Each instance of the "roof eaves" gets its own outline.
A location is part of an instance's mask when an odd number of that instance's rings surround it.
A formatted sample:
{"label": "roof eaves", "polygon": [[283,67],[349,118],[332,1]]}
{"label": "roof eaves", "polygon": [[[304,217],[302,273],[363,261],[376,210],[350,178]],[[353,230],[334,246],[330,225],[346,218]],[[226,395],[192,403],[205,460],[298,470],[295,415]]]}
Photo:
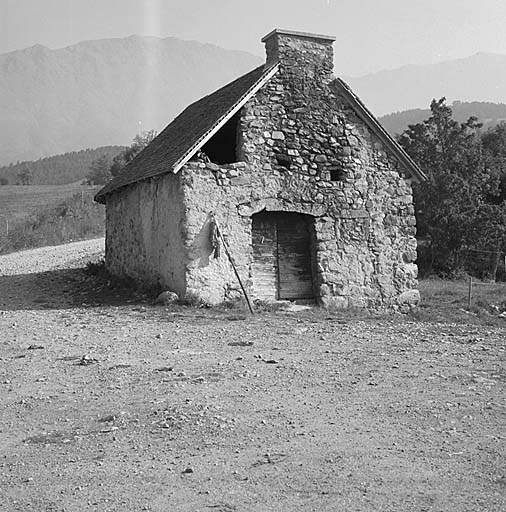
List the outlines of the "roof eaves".
{"label": "roof eaves", "polygon": [[262,75],[258,81],[254,83],[224,115],[202,136],[195,142],[179,160],[175,162],[172,172],[176,174],[207,141],[229,120],[245,105],[248,100],[256,94],[260,88],[272,78],[279,68],[279,63],[276,63],[268,69]]}
{"label": "roof eaves", "polygon": [[[213,123],[203,135],[195,138],[188,149],[176,160],[165,168],[163,172],[159,172],[149,175],[142,175],[136,179],[129,181],[118,181],[117,177],[112,180],[101,189],[95,196],[95,201],[105,204],[105,200],[106,196],[121,189],[138,182],[147,180],[160,174],[177,173],[192,156],[256,93],[277,71],[279,67],[278,63],[266,69],[264,65],[256,69],[263,68],[260,75],[256,80],[235,102],[231,104],[224,114]],[[162,136],[166,130],[192,107],[202,101],[213,96],[221,91],[235,82],[235,80],[222,88],[190,105],[163,130],[154,141],[141,152],[129,163],[125,169],[129,168],[137,162],[146,150]],[[244,75],[236,80],[240,80],[248,75]],[[248,74],[255,72],[255,69]]]}
{"label": "roof eaves", "polygon": [[339,86],[340,91],[349,102],[356,113],[362,120],[394,154],[400,162],[410,173],[417,182],[425,181],[427,178],[418,166],[397,142],[391,136],[382,126],[374,116],[345,82],[339,77],[333,82]]}

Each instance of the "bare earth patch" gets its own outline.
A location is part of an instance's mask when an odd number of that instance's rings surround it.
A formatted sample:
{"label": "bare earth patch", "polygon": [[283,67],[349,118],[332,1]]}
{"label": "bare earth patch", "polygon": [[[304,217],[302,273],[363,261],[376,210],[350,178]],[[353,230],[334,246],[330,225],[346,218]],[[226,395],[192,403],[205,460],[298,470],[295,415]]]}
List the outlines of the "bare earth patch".
{"label": "bare earth patch", "polygon": [[110,291],[77,268],[87,259],[100,258],[101,242],[93,241],[0,257],[0,511],[340,511],[506,511],[506,409],[505,330],[502,326],[421,322],[402,316],[366,317],[333,314],[320,310],[266,313],[250,316],[224,310],[153,306],[149,301]]}

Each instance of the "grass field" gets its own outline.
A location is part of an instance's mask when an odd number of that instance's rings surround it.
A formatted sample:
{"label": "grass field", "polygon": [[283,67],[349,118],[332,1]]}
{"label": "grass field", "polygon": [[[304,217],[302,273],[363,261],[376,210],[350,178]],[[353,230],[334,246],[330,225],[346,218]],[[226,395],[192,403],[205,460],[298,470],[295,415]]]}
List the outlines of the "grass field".
{"label": "grass field", "polygon": [[417,319],[437,322],[470,323],[503,326],[506,322],[506,318],[499,316],[506,311],[506,282],[491,283],[482,281],[473,278],[473,282],[470,308],[469,304],[469,282],[465,280],[444,280],[435,278],[420,280],[419,285],[421,300],[418,308],[414,313]]}
{"label": "grass field", "polygon": [[8,224],[10,230],[21,221],[47,207],[51,207],[60,203],[77,193],[82,193],[85,198],[93,196],[100,187],[81,186],[79,181],[71,184],[63,185],[38,185],[16,186],[0,186],[0,237],[6,234]]}
{"label": "grass field", "polygon": [[93,199],[93,190],[83,190],[65,198],[56,200],[55,203],[47,204],[36,208],[33,213],[15,222],[10,221],[8,233],[5,225],[4,233],[0,232],[0,254],[4,254],[30,248],[59,245],[74,241],[96,238],[103,236],[105,227],[105,209],[103,205],[96,203]]}

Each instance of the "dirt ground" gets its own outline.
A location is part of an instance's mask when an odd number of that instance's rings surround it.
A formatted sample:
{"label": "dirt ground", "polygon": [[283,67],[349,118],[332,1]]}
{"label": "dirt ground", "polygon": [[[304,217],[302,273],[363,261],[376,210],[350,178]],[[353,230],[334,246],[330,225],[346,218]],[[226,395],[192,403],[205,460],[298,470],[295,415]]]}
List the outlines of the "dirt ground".
{"label": "dirt ground", "polygon": [[505,328],[466,324],[421,322],[404,315],[386,316],[332,313],[321,310],[261,313],[251,316],[236,310],[154,306],[147,298],[131,297],[105,287],[79,269],[88,259],[100,256],[102,240],[0,257],[0,511],[81,511],[217,511],[506,511],[506,403]]}

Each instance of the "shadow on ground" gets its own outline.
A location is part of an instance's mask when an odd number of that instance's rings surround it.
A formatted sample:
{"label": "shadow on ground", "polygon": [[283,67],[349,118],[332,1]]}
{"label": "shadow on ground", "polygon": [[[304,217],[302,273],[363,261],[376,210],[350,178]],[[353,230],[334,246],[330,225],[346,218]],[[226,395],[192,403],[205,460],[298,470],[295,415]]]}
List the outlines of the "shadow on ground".
{"label": "shadow on ground", "polygon": [[113,287],[109,286],[107,282],[85,273],[83,269],[64,269],[55,271],[7,276],[0,276],[0,311],[59,309],[75,307],[117,306],[131,304],[142,303],[146,301],[146,296],[141,296],[132,289]]}

